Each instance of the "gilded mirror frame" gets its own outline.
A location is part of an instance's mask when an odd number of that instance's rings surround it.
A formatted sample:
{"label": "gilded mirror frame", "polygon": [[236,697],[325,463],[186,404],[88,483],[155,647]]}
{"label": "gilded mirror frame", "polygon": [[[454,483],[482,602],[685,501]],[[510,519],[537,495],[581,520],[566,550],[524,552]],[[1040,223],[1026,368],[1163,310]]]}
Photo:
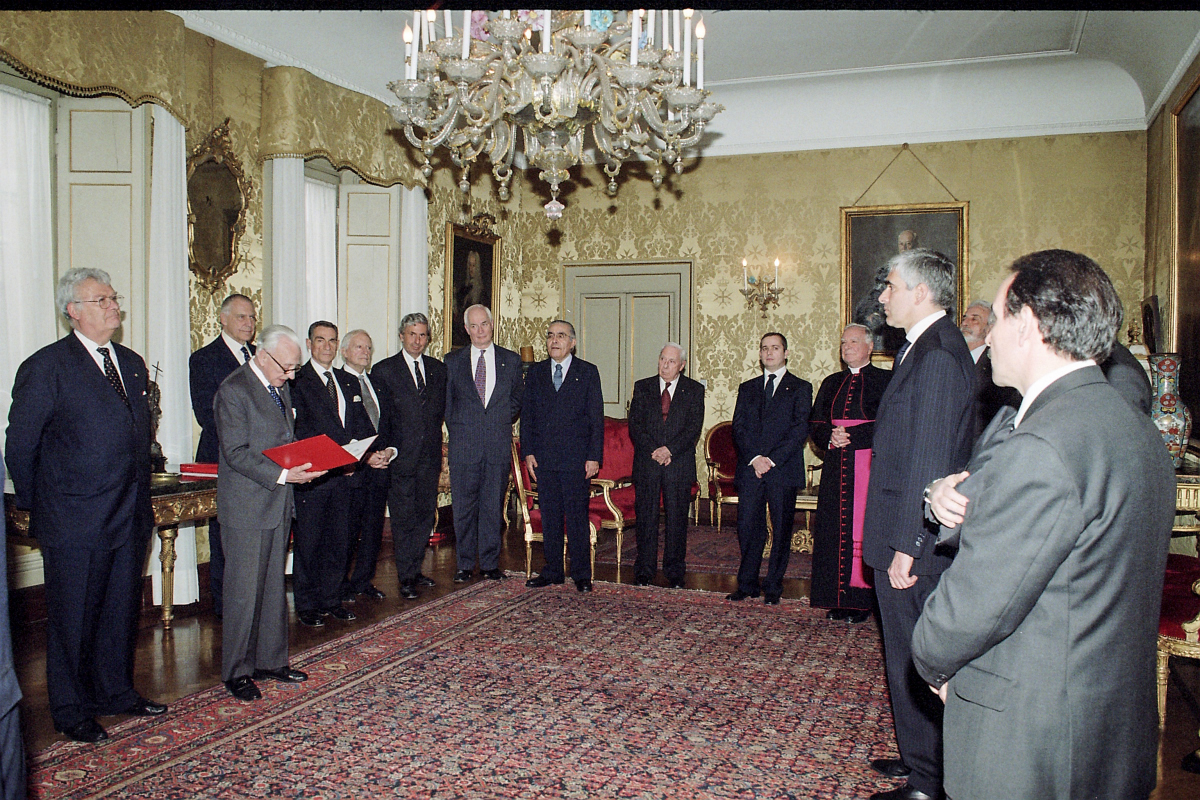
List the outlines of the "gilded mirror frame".
{"label": "gilded mirror frame", "polygon": [[[226,118],[223,123],[206,136],[189,154],[187,169],[188,207],[188,248],[189,268],[197,277],[199,283],[215,294],[237,270],[240,260],[238,246],[245,232],[250,186],[242,165],[233,150],[229,132],[230,119]],[[230,205],[202,214],[193,205],[194,181],[197,171],[210,164],[222,166],[227,170],[235,185],[240,207],[234,210]],[[215,257],[203,252],[197,253],[197,225],[203,225],[200,242],[219,241],[222,255]],[[231,223],[228,218],[235,210],[237,214]],[[224,251],[227,236],[228,254]]]}

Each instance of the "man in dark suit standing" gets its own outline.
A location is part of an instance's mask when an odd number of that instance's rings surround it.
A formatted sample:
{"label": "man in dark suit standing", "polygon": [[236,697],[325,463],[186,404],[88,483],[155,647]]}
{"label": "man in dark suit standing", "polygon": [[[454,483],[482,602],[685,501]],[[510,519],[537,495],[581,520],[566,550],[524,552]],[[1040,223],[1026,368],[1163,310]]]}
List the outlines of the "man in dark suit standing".
{"label": "man in dark suit standing", "polygon": [[539,574],[526,582],[526,586],[537,587],[564,583],[563,544],[564,530],[569,551],[572,577],[579,592],[592,592],[588,506],[590,479],[596,475],[602,463],[604,443],[603,400],[599,373],[595,365],[572,354],[577,340],[571,323],[557,319],[547,327],[548,358],[530,367],[522,405],[521,448],[531,479],[538,482],[538,500],[542,515],[545,565]]}
{"label": "man in dark suit standing", "polygon": [[22,363],[15,378],[7,432],[7,462],[19,508],[30,509],[30,534],[38,540],[44,563],[47,627],[46,663],[49,704],[55,728],[78,742],[95,743],[109,738],[94,716],[124,713],[146,716],[166,713],[166,706],[143,698],[132,685],[134,651],[146,549],[154,524],[150,496],[150,416],[147,398],[147,370],[141,357],[110,339],[121,323],[119,301],[106,271],[76,267],[61,277],[56,290],[56,305],[73,329],[69,335],[39,350]]}
{"label": "man in dark suit standing", "polygon": [[[343,621],[353,621],[357,617],[342,604],[342,588],[349,549],[348,518],[350,492],[366,477],[348,466],[296,490],[296,527],[293,550],[293,600],[298,620],[306,626],[321,627],[327,615]],[[291,385],[295,412],[295,436],[300,440],[323,434],[342,445],[374,435],[359,389],[359,382],[343,370],[331,366],[337,350],[338,332],[334,323],[321,320],[310,325],[306,342],[311,358],[296,373]],[[371,464],[379,463],[379,457],[372,455]]]}
{"label": "man in dark suit standing", "polygon": [[1005,409],[988,427],[966,470],[934,483],[929,492],[931,510],[957,541],[958,555],[925,605],[912,637],[915,667],[945,703],[945,787],[952,797],[1106,798],[1113,800],[1145,800],[1155,785],[1158,738],[1155,677],[1156,637],[1166,555],[1175,512],[1175,474],[1156,428],[1106,380],[1097,364],[1106,358],[1122,318],[1122,305],[1109,279],[1094,261],[1077,253],[1053,249],[1018,258],[996,295],[996,323],[990,335],[996,383],[1017,388],[1024,397],[1018,410]]}
{"label": "man in dark suit standing", "polygon": [[290,328],[277,324],[262,331],[261,346],[251,361],[236,369],[221,385],[213,402],[219,438],[218,515],[224,527],[227,553],[226,612],[222,627],[222,679],[228,691],[242,702],[262,697],[254,678],[294,683],[308,679],[306,673],[288,667],[287,603],[284,582],[288,540],[294,516],[293,485],[306,483],[326,473],[309,471],[310,463],[284,470],[262,452],[294,441],[294,414],[287,378],[294,374],[300,361],[300,339]]}
{"label": "man in dark suit standing", "polygon": [[449,438],[448,456],[451,479],[457,566],[454,583],[469,582],[477,561],[483,577],[495,580],[504,578],[498,564],[503,528],[503,500],[511,468],[512,425],[519,416],[523,386],[520,358],[516,353],[493,344],[494,323],[490,309],[478,304],[465,309],[464,322],[471,344],[447,355],[446,422]]}
{"label": "man in dark suit standing", "polygon": [[[191,401],[194,414],[201,427],[201,434],[196,454],[197,463],[218,463],[218,442],[212,401],[220,384],[238,366],[249,361],[255,352],[254,338],[257,319],[252,301],[242,294],[231,294],[222,303],[219,316],[222,332],[216,339],[193,353],[189,359],[189,378]],[[223,612],[223,584],[224,556],[221,542],[219,521],[213,517],[209,522],[208,536],[210,553],[209,578],[213,612],[220,618]]]}
{"label": "man in dark suit standing", "polygon": [[872,795],[873,800],[921,800],[940,796],[942,777],[940,706],[915,674],[910,653],[913,627],[927,598],[952,557],[936,549],[936,527],[923,516],[922,492],[931,481],[965,466],[975,437],[975,366],[961,331],[945,311],[955,305],[955,266],[944,255],[928,250],[911,250],[892,258],[881,299],[889,325],[906,330],[906,339],[897,354],[892,376],[877,410],[863,534],[863,561],[875,570],[874,581],[882,625],[887,673],[900,759],[875,759],[870,765],[885,776],[909,779],[895,790]]}
{"label": "man in dark suit standing", "polygon": [[[341,592],[343,603],[353,603],[361,596],[381,600],[387,596],[373,584],[378,554],[381,548],[389,481],[388,470],[371,468],[369,460],[355,465],[356,483],[349,492],[347,519],[347,567],[350,573],[343,578]],[[344,336],[341,350],[345,372],[357,381],[357,391],[370,425],[371,434],[381,433],[383,410],[388,401],[384,390],[376,386],[369,372],[374,344],[366,331],[357,328]],[[380,448],[378,440],[373,446]]]}
{"label": "man in dark suit standing", "polygon": [[422,574],[421,568],[436,515],[438,483],[442,467],[442,434],[446,396],[446,367],[441,361],[424,354],[429,341],[429,322],[423,313],[410,313],[401,320],[402,351],[380,362],[372,371],[373,380],[381,392],[381,447],[392,448],[392,458],[387,474],[389,479],[387,500],[390,511],[393,548],[400,594],[407,599],[418,599],[420,587],[436,586],[432,579]]}
{"label": "man in dark suit standing", "polygon": [[773,331],[761,337],[759,354],[764,374],[742,383],[739,387],[732,425],[738,460],[735,478],[739,499],[737,521],[741,556],[737,590],[726,597],[733,602],[760,595],[759,571],[768,534],[766,522],[769,509],[774,536],[766,578],[760,583],[765,604],[778,604],[790,555],[797,489],[804,483],[804,446],[809,434],[808,422],[811,411],[812,386],[786,369],[788,353],[786,337]]}
{"label": "man in dark suit standing", "polygon": [[683,588],[686,568],[687,519],[691,488],[696,479],[695,448],[703,427],[705,386],[681,374],[687,364],[686,353],[680,344],[669,342],[660,351],[657,376],[639,380],[635,384],[629,411],[629,432],[634,448],[633,475],[637,538],[636,585],[649,585],[657,573],[660,498],[666,516],[663,561],[663,572],[671,588]]}

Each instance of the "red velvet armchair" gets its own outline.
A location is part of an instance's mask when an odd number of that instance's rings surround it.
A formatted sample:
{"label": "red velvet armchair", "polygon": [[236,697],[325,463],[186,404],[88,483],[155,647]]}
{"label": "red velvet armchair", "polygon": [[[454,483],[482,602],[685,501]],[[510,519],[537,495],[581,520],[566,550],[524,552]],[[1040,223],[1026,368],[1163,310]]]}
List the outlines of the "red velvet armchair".
{"label": "red velvet armchair", "polygon": [[1168,555],[1164,583],[1157,648],[1158,708],[1161,726],[1165,720],[1166,696],[1168,677],[1168,661],[1171,656],[1180,656],[1190,658],[1200,658],[1200,558],[1174,553]]}
{"label": "red velvet armchair", "polygon": [[[527,467],[521,455],[519,442],[515,437],[511,445],[512,459],[512,476],[524,527],[524,538],[526,546],[526,578],[532,577],[532,545],[535,541],[544,542],[541,513],[536,506],[537,494],[530,481]],[[589,513],[590,553],[591,568],[594,574],[597,531],[601,520],[595,513]]]}
{"label": "red velvet armchair", "polygon": [[710,524],[714,523],[714,509],[716,527],[720,530],[722,506],[727,504],[736,505],[738,500],[735,478],[737,456],[733,438],[732,421],[723,421],[711,428],[705,437],[704,452],[708,470],[708,482],[710,517]]}
{"label": "red velvet armchair", "polygon": [[636,523],[634,488],[632,484],[632,472],[634,449],[629,434],[627,420],[605,417],[604,422],[604,454],[602,467],[592,482],[594,493],[589,502],[589,512],[599,517],[601,529],[610,529],[616,531],[617,567],[621,566],[624,528]]}

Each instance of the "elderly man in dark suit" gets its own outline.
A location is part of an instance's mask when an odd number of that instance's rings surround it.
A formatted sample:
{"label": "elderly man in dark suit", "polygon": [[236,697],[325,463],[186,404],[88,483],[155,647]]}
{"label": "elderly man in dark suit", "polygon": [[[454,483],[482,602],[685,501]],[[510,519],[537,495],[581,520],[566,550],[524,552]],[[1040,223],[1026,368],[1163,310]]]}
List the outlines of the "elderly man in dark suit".
{"label": "elderly man in dark suit", "polygon": [[[249,361],[255,352],[254,340],[257,318],[252,301],[242,294],[231,294],[222,303],[219,317],[222,333],[211,342],[193,353],[189,359],[189,378],[191,401],[194,414],[201,427],[201,434],[196,454],[196,462],[216,464],[218,460],[218,442],[212,401],[220,384],[238,366]],[[213,612],[220,618],[223,612],[223,584],[224,556],[221,542],[219,521],[214,518],[209,521],[209,578]]]}
{"label": "elderly man in dark suit", "polygon": [[870,765],[885,776],[909,779],[903,786],[873,795],[873,800],[923,800],[941,795],[941,708],[914,673],[910,652],[912,631],[924,603],[952,556],[936,548],[936,528],[923,515],[922,492],[930,481],[965,466],[974,440],[975,366],[961,331],[946,311],[954,307],[956,266],[942,254],[927,250],[914,250],[892,257],[881,299],[889,325],[906,330],[906,338],[896,357],[892,377],[880,401],[876,417],[871,468],[864,519],[863,559],[872,568],[883,633],[887,674],[900,759],[875,759]]}
{"label": "elderly man in dark suit", "polygon": [[682,374],[687,364],[686,353],[681,345],[670,341],[660,350],[658,375],[635,382],[629,413],[629,432],[634,448],[633,475],[637,538],[637,559],[635,563],[635,584],[648,585],[654,580],[658,564],[660,498],[666,515],[663,560],[663,572],[671,588],[683,588],[686,568],[687,514],[692,486],[696,479],[695,448],[703,427],[705,386]]}
{"label": "elderly man in dark suit", "polygon": [[463,321],[472,344],[446,355],[447,382],[445,419],[449,437],[448,453],[456,540],[457,570],[453,581],[461,584],[470,580],[477,561],[483,577],[495,580],[504,578],[498,564],[503,528],[502,506],[511,467],[512,425],[519,416],[523,386],[520,357],[514,352],[493,343],[494,323],[490,309],[480,304],[466,308]]}
{"label": "elderly man in dark suit", "polygon": [[1158,737],[1155,676],[1156,633],[1166,556],[1175,509],[1174,471],[1156,428],[1106,380],[1097,364],[1106,358],[1122,318],[1122,305],[1109,279],[1094,261],[1077,253],[1053,249],[1018,258],[996,294],[996,322],[990,334],[995,380],[1023,394],[1019,410],[1004,409],[986,430],[966,470],[934,483],[929,492],[931,509],[957,543],[959,554],[927,601],[912,638],[915,668],[945,702],[945,788],[951,797],[1146,799],[1155,786]]}
{"label": "elderly man in dark suit", "polygon": [[433,587],[436,583],[420,571],[436,516],[438,484],[442,466],[442,435],[446,398],[446,367],[441,361],[424,354],[429,341],[429,322],[424,314],[413,312],[401,319],[402,351],[378,363],[371,373],[382,397],[380,447],[391,448],[393,456],[387,473],[389,478],[387,502],[390,510],[393,548],[400,594],[407,599],[418,599],[420,587]]}
{"label": "elderly man in dark suit", "polygon": [[604,443],[603,400],[599,373],[595,365],[572,354],[577,340],[572,324],[558,319],[547,326],[547,359],[530,367],[522,406],[521,447],[532,480],[538,481],[538,498],[542,515],[545,565],[539,574],[526,582],[526,586],[539,587],[564,583],[563,540],[565,532],[574,583],[579,592],[592,592],[588,506],[590,479],[596,475],[602,463]]}
{"label": "elderly man in dark suit", "polygon": [[47,688],[54,727],[76,741],[94,743],[108,738],[94,716],[115,714],[160,715],[167,707],[143,698],[132,686],[134,648],[146,549],[154,525],[150,496],[150,416],[147,398],[147,370],[141,357],[110,339],[121,323],[119,301],[106,271],[79,267],[64,274],[57,285],[56,304],[73,329],[70,334],[33,354],[19,366],[14,384],[7,433],[7,464],[15,489],[17,507],[31,510],[30,533],[37,538],[43,556],[47,610]]}
{"label": "elderly man in dark suit", "polygon": [[766,522],[770,512],[774,537],[766,577],[760,584],[765,604],[778,604],[782,593],[782,582],[789,562],[795,511],[796,492],[804,482],[804,445],[808,438],[813,386],[785,369],[789,353],[784,334],[772,332],[761,337],[759,355],[763,374],[742,383],[739,387],[732,425],[738,460],[735,476],[739,499],[737,519],[741,556],[737,589],[726,597],[733,602],[759,596],[761,560],[768,534]]}
{"label": "elderly man in dark suit", "polygon": [[261,344],[253,359],[234,371],[221,385],[213,403],[219,438],[218,515],[224,527],[227,552],[226,611],[222,629],[222,678],[228,691],[239,700],[252,701],[262,697],[254,678],[301,683],[308,675],[288,666],[287,604],[284,581],[287,546],[294,516],[293,484],[304,484],[326,473],[309,471],[310,463],[284,470],[262,452],[294,441],[294,415],[287,378],[295,373],[300,361],[300,338],[289,328],[276,324],[262,331]]}

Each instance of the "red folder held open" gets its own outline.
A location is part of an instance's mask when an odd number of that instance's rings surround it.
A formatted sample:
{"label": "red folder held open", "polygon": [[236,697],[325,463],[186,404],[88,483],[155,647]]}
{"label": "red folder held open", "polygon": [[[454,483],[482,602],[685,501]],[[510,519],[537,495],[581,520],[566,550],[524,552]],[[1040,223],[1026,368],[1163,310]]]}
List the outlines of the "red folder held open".
{"label": "red folder held open", "polygon": [[358,459],[328,436],[322,434],[312,437],[263,451],[263,454],[285,469],[289,469],[308,463],[313,465],[308,469],[313,472],[333,469],[355,463]]}

